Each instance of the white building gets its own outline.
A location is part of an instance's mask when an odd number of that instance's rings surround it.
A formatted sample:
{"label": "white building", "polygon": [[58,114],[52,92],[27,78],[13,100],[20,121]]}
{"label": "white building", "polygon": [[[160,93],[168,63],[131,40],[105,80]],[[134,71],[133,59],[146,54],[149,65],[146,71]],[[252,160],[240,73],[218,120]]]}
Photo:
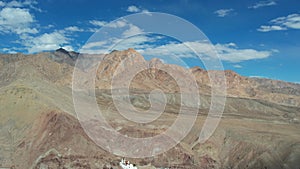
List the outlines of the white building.
{"label": "white building", "polygon": [[119,163],[122,168],[123,169],[138,169],[135,165],[131,164],[130,163],[130,162],[123,159],[122,159],[120,163]]}

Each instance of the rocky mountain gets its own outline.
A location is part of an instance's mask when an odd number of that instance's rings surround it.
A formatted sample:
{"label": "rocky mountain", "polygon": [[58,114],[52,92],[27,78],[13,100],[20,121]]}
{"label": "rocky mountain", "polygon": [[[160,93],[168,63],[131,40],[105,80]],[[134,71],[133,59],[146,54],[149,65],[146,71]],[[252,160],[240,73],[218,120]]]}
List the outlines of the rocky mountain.
{"label": "rocky mountain", "polygon": [[[141,168],[270,168],[300,168],[300,135],[299,131],[300,107],[300,85],[276,80],[244,77],[230,70],[225,71],[227,90],[227,96],[225,108],[221,122],[212,137],[204,143],[197,143],[198,136],[208,112],[210,105],[212,85],[208,75],[215,70],[205,70],[199,67],[188,69],[175,65],[164,64],[159,59],[145,60],[143,56],[133,49],[122,51],[115,51],[106,55],[86,55],[59,49],[55,51],[28,55],[20,54],[0,54],[0,168],[112,168],[117,168],[121,157],[110,154],[93,142],[84,131],[77,118],[74,108],[72,94],[72,75],[78,58],[85,60],[78,66],[79,77],[87,77],[95,67],[94,63],[95,57],[102,62],[96,67],[95,90],[98,104],[109,124],[121,133],[133,137],[148,137],[162,133],[174,122],[180,109],[180,94],[184,91],[189,91],[190,80],[182,82],[186,88],[181,91],[175,79],[167,72],[175,72],[177,79],[184,79],[185,73],[190,72],[194,75],[199,89],[201,104],[196,122],[190,133],[178,144],[169,151],[158,156],[142,159],[129,159]],[[165,92],[167,100],[166,108],[157,121],[142,125],[130,121],[121,117],[113,102],[111,95],[111,85],[114,80],[113,90],[124,88],[123,82],[129,79],[123,74],[134,70],[141,70],[132,77],[129,87],[131,96],[130,100],[135,108],[146,110],[150,107],[149,94],[153,89],[159,89]],[[81,84],[89,86],[88,82]],[[91,97],[87,93],[86,98]]]}

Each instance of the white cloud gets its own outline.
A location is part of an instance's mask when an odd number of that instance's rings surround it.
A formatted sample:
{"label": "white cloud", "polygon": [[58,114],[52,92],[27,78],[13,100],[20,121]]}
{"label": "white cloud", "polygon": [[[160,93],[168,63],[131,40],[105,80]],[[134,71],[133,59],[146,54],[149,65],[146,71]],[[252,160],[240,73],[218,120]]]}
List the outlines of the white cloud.
{"label": "white cloud", "polygon": [[116,28],[121,28],[126,26],[127,25],[129,24],[124,20],[117,20],[119,21],[112,22],[106,25],[109,27]]}
{"label": "white cloud", "polygon": [[125,50],[129,48],[133,48],[133,47],[138,51],[142,50],[149,47],[150,46],[144,43],[147,42],[151,42],[154,40],[153,39],[144,35],[137,35],[139,36],[135,36],[128,38],[121,39],[115,38],[111,38],[107,40],[102,41],[90,42],[84,45],[81,50],[80,52],[82,53],[97,54],[104,54],[108,53],[112,50]]}
{"label": "white cloud", "polygon": [[[80,52],[85,53],[95,54],[98,53],[106,53],[110,52],[111,49],[122,50],[123,50],[134,47],[137,48],[143,48],[145,47],[143,43],[147,42],[151,42],[151,39],[144,35],[140,35],[144,33],[142,29],[137,26],[132,24],[125,20],[119,20],[106,24],[105,26],[112,28],[116,28],[118,33],[115,34],[115,36],[105,40],[101,40],[93,42],[88,43],[83,46]],[[97,22],[89,22],[91,23],[95,23],[95,25],[98,25]],[[138,35],[139,36],[134,36],[134,35]]]}
{"label": "white cloud", "polygon": [[268,26],[262,25],[261,27],[257,29],[258,31],[262,32],[277,31],[283,30],[287,30],[287,28],[276,25]]}
{"label": "white cloud", "polygon": [[248,76],[251,78],[257,78],[264,79],[268,79],[268,77],[264,76],[254,75]]}
{"label": "white cloud", "polygon": [[155,41],[155,38],[146,36],[144,35],[136,35],[138,36],[133,36],[129,38],[121,39],[116,39],[115,42],[116,45],[114,47],[115,49],[120,50],[125,50],[129,48],[134,48],[138,51],[142,51],[147,48],[151,47],[151,45],[145,43],[147,42],[151,42]]}
{"label": "white cloud", "polygon": [[[97,27],[101,27],[106,26],[104,27],[119,29],[121,30],[121,27],[122,29],[129,28],[124,31],[124,30],[121,31],[123,31],[122,35],[124,38],[127,37],[137,34],[143,33],[142,29],[132,24],[125,20],[119,20],[111,22],[102,21],[96,20],[93,20],[89,21],[89,23]],[[95,32],[99,30],[99,28],[89,28],[90,33],[91,32]]]}
{"label": "white cloud", "polygon": [[233,67],[238,68],[239,68],[239,69],[243,67],[241,65],[235,64],[237,65],[233,65]]}
{"label": "white cloud", "polygon": [[[65,45],[67,46],[62,46],[62,48],[68,51],[74,51],[74,48],[70,45]],[[57,47],[56,49],[58,49]]]}
{"label": "white cloud", "polygon": [[141,12],[145,14],[150,14],[150,11],[146,9],[143,9]]}
{"label": "white cloud", "polygon": [[39,33],[39,30],[33,26],[45,29],[53,28],[53,25],[48,26],[44,27],[39,26],[34,16],[30,11],[32,10],[43,11],[36,7],[35,6],[39,3],[35,0],[22,0],[19,1],[15,0],[12,1],[0,1],[0,6],[3,8],[0,8],[0,33],[5,34],[17,34],[19,38],[15,43],[20,43],[22,46],[19,48],[3,48],[2,51],[9,53],[13,53],[16,51],[22,51],[26,50],[31,53],[39,52],[49,50],[54,50],[60,47],[64,47],[68,50],[73,50],[73,46],[69,45],[70,40],[67,33],[70,32],[78,32],[84,30],[74,26],[67,27],[63,30],[55,31],[51,33],[46,33],[39,35],[32,35]]}
{"label": "white cloud", "polygon": [[57,31],[50,33],[45,33],[39,36],[35,37],[26,37],[26,39],[24,39],[24,43],[23,45],[25,46],[29,53],[34,53],[44,51],[54,50],[64,46],[66,46],[70,49],[72,47],[68,46],[67,46],[69,42],[70,39],[68,38],[63,34]]}
{"label": "white cloud", "polygon": [[0,7],[2,7],[6,5],[7,4],[2,1],[0,1]]}
{"label": "white cloud", "polygon": [[76,26],[70,26],[60,30],[56,30],[50,33],[45,33],[38,36],[34,36],[26,34],[19,35],[21,40],[18,42],[24,46],[23,50],[27,50],[29,54],[30,53],[35,53],[44,51],[48,51],[55,50],[59,48],[63,48],[69,51],[74,51],[74,49],[71,43],[73,39],[70,38],[73,32],[80,32],[84,31],[84,30]]}
{"label": "white cloud", "polygon": [[56,27],[54,25],[50,24],[46,26],[43,26],[44,29],[50,29]]}
{"label": "white cloud", "polygon": [[230,14],[233,10],[234,9],[221,9],[216,11],[213,13],[217,14],[218,17],[224,17]]}
{"label": "white cloud", "polygon": [[278,53],[281,52],[277,49],[272,49],[271,51],[274,53]]}
{"label": "white cloud", "polygon": [[269,0],[265,1],[260,1],[253,5],[254,6],[249,6],[248,8],[256,9],[259,8],[264,7],[277,5],[276,1],[272,0]]}
{"label": "white cloud", "polygon": [[11,1],[5,4],[7,5],[4,6],[11,7],[23,7],[24,6],[22,2],[17,1],[13,0],[14,1]]}
{"label": "white cloud", "polygon": [[281,30],[296,29],[300,29],[300,15],[298,14],[293,14],[283,17],[281,17],[274,19],[270,21],[270,25],[263,25],[259,28],[257,30],[262,32],[277,31]]}
{"label": "white cloud", "polygon": [[[81,48],[84,50],[91,50],[96,47],[100,47],[105,45],[109,42],[105,41],[97,41],[95,42],[90,42],[86,44]],[[84,53],[90,53],[88,52],[81,52]]]}
{"label": "white cloud", "polygon": [[230,47],[237,47],[237,45],[235,43],[231,42],[226,44],[223,46]]}
{"label": "white cloud", "polygon": [[127,26],[128,24],[125,20],[121,20],[110,22],[96,20],[92,20],[88,22],[94,26],[96,27],[92,28],[89,28],[88,31],[91,32],[97,32],[100,28],[101,27],[106,26],[104,27],[115,28],[121,28]]}
{"label": "white cloud", "polygon": [[239,49],[235,46],[232,45],[235,43],[223,44],[217,44],[213,46],[207,43],[199,42],[186,42],[184,43],[172,43],[156,47],[150,48],[147,49],[143,51],[144,54],[156,56],[162,55],[169,56],[175,56],[183,58],[184,57],[188,58],[192,58],[196,57],[196,54],[188,47],[190,47],[195,50],[199,54],[204,57],[216,57],[215,52],[219,53],[219,58],[224,61],[233,62],[231,63],[236,63],[249,60],[258,59],[262,59],[267,58],[272,55],[272,51],[260,51],[253,49]]}
{"label": "white cloud", "polygon": [[13,54],[17,53],[16,48],[12,47],[13,48],[2,48],[1,50],[6,53]]}
{"label": "white cloud", "polygon": [[150,10],[140,8],[134,5],[132,5],[128,7],[126,11],[129,12],[133,13],[137,13],[140,12],[144,14],[150,15],[152,14],[148,11]]}
{"label": "white cloud", "polygon": [[28,7],[37,11],[42,12],[42,10],[40,8],[34,7],[39,3],[35,0],[30,0],[20,1],[12,0],[14,1],[6,2],[0,1],[0,7],[3,6],[5,7],[18,8]]}
{"label": "white cloud", "polygon": [[142,11],[141,9],[136,6],[132,5],[131,7],[130,5],[127,9],[127,12],[130,12],[134,13]]}
{"label": "white cloud", "polygon": [[144,33],[143,32],[143,30],[136,26],[132,24],[129,24],[129,29],[125,30],[122,35],[124,36],[122,37],[129,37],[135,35]]}
{"label": "white cloud", "polygon": [[36,5],[39,3],[35,0],[26,0],[22,2],[23,6],[29,6]]}
{"label": "white cloud", "polygon": [[109,22],[96,20],[92,20],[90,21],[89,22],[89,23],[95,26],[97,26],[101,27],[107,24]]}
{"label": "white cloud", "polygon": [[273,20],[270,22],[272,23],[284,26],[287,28],[298,29],[300,29],[300,15],[298,14],[292,14],[290,15],[289,15],[285,17],[280,17]]}
{"label": "white cloud", "polygon": [[30,12],[26,9],[16,8],[4,7],[0,12],[0,32],[9,33],[14,33],[18,34],[29,33],[33,34],[38,33],[38,30],[36,28],[32,28],[32,24],[35,22],[34,17],[34,16],[30,14]]}
{"label": "white cloud", "polygon": [[209,47],[204,45],[206,44],[197,45],[201,43],[195,42],[188,42],[184,43],[169,43],[164,45],[158,46],[152,46],[145,49],[140,53],[151,56],[169,57],[176,56],[174,57],[185,58],[192,58],[197,56],[193,53],[193,52],[187,45],[191,46],[193,49],[196,45],[200,51],[202,49],[205,49],[201,51],[207,51],[208,48],[206,47]]}
{"label": "white cloud", "polygon": [[91,32],[95,32],[99,30],[99,27],[103,27],[104,26],[112,28],[121,28],[126,26],[127,25],[129,24],[124,20],[120,20],[111,22],[102,21],[98,20],[93,20],[89,21],[90,25],[91,23],[92,25],[98,27],[96,28],[90,28],[89,31]]}
{"label": "white cloud", "polygon": [[225,44],[216,44],[215,47],[218,52],[221,59],[222,60],[235,63],[249,60],[258,59],[263,59],[267,58],[272,55],[272,51],[260,51],[253,49],[240,49],[231,47]]}
{"label": "white cloud", "polygon": [[68,32],[82,32],[85,30],[76,26],[69,26],[71,27],[66,27],[64,30]]}

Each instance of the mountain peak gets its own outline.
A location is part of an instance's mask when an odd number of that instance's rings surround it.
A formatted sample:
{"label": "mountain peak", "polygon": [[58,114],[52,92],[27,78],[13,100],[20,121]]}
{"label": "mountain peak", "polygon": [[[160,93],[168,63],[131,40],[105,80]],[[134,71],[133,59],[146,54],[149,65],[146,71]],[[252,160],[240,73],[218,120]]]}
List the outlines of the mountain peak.
{"label": "mountain peak", "polygon": [[69,52],[63,48],[58,48],[60,49],[55,50],[55,52],[59,52],[63,53],[68,54]]}
{"label": "mountain peak", "polygon": [[225,70],[224,73],[225,71],[225,76],[229,77],[233,77],[240,76],[239,74],[234,71],[230,70]]}
{"label": "mountain peak", "polygon": [[161,59],[157,58],[152,58],[149,62],[149,67],[155,67],[159,65],[163,65],[163,63]]}
{"label": "mountain peak", "polygon": [[125,51],[131,52],[135,52],[138,53],[135,49],[131,48],[129,48]]}
{"label": "mountain peak", "polygon": [[205,70],[198,66],[193,66],[195,67],[190,68],[191,71],[195,73],[196,72],[205,72]]}
{"label": "mountain peak", "polygon": [[127,61],[136,62],[143,62],[145,61],[143,56],[138,52],[132,48],[129,48],[129,49],[121,51],[115,50],[108,54],[104,57],[104,60],[112,60],[120,62],[121,61],[126,59]]}
{"label": "mountain peak", "polygon": [[58,49],[53,52],[51,52],[51,53],[48,57],[53,60],[57,62],[62,63],[62,62],[67,63],[71,65],[75,65],[75,60],[78,58],[79,54],[79,53],[72,51],[70,51],[70,52],[63,48],[60,48]]}

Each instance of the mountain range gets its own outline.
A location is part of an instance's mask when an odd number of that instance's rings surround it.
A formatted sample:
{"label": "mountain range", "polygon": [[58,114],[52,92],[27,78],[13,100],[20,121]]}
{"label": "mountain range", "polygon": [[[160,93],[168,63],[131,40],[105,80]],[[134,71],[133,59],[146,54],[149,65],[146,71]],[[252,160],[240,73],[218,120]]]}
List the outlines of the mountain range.
{"label": "mountain range", "polygon": [[[188,69],[177,65],[165,64],[160,59],[145,60],[143,56],[133,49],[121,51],[114,51],[108,54],[90,55],[67,51],[61,48],[55,51],[27,55],[19,53],[15,54],[0,54],[0,168],[95,168],[117,168],[121,157],[109,153],[94,143],[85,132],[78,120],[74,108],[72,94],[72,79],[77,59],[86,57],[87,62],[78,71],[78,75],[83,77],[88,76],[91,70],[87,69],[93,58],[101,60],[96,70],[95,87],[90,89],[95,91],[97,102],[108,122],[122,134],[137,138],[153,136],[161,133],[171,126],[178,114],[180,107],[180,96],[182,92],[175,79],[167,72],[176,72],[177,77],[184,78],[184,72],[190,72],[195,77],[201,102],[199,107],[197,119],[190,133],[178,144],[173,148],[166,152],[157,156],[141,159],[129,159],[141,168],[237,168],[300,168],[300,135],[299,131],[300,121],[300,84],[268,79],[244,77],[230,70],[225,70],[226,84],[227,93],[225,107],[221,122],[211,138],[204,143],[197,142],[200,131],[211,105],[211,99],[212,85],[208,74],[216,70],[206,70],[199,67],[195,67]],[[129,86],[131,96],[130,101],[135,108],[146,110],[150,108],[149,93],[155,89],[159,89],[167,95],[167,102],[164,112],[157,121],[142,125],[130,121],[120,116],[112,99],[112,77],[117,76],[116,83],[121,85],[126,79],[122,72],[131,70],[139,66],[144,69],[134,76]],[[185,82],[187,91],[189,87],[189,82]],[[89,82],[82,84],[90,86]],[[88,93],[85,97],[89,97]]]}

